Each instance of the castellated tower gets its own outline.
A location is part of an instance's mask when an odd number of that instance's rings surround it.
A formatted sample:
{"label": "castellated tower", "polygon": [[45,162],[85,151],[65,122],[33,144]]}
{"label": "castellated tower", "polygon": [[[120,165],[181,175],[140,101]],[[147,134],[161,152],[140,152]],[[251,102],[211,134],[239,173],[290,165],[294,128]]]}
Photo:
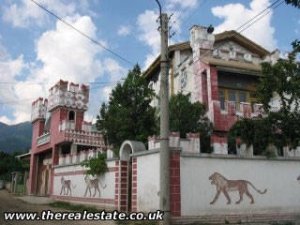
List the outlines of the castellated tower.
{"label": "castellated tower", "polygon": [[86,156],[89,151],[102,150],[106,149],[103,137],[101,133],[96,131],[92,131],[92,123],[84,121],[84,114],[88,108],[89,94],[89,86],[76,84],[60,80],[49,91],[49,99],[39,98],[32,103],[32,113],[31,117],[33,129],[31,152],[30,173],[29,180],[30,178],[29,194],[48,195],[53,193],[53,185],[54,180],[53,171],[53,167],[59,164],[59,160],[62,161],[67,157],[72,158],[72,163],[79,163],[77,156],[82,155]]}
{"label": "castellated tower", "polygon": [[59,122],[59,124],[52,122],[53,129],[57,129],[58,126],[60,129],[65,129],[80,130],[82,129],[82,125],[84,118],[84,113],[88,108],[89,91],[89,87],[85,85],[78,86],[80,84],[69,83],[61,80],[50,89],[48,108],[49,113],[51,113],[51,120]]}
{"label": "castellated tower", "polygon": [[37,138],[43,134],[44,130],[45,123],[47,110],[48,101],[47,99],[39,98],[32,103],[32,108],[31,117],[33,134],[32,135],[32,143],[34,143]]}

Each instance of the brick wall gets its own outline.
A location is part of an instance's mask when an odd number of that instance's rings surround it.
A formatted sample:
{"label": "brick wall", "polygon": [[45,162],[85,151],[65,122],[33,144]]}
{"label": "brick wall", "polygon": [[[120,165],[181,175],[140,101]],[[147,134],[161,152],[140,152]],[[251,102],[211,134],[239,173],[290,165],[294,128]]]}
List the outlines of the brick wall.
{"label": "brick wall", "polygon": [[119,181],[120,185],[118,186],[120,187],[119,192],[120,197],[119,208],[122,211],[127,211],[128,197],[128,162],[126,161],[120,161],[120,168]]}
{"label": "brick wall", "polygon": [[175,152],[171,152],[170,159],[170,205],[171,215],[174,216],[180,216],[181,214],[181,200],[180,181],[180,151],[173,151]]}
{"label": "brick wall", "polygon": [[132,160],[132,185],[131,202],[131,211],[136,212],[137,210],[137,160],[138,159],[134,158]]}

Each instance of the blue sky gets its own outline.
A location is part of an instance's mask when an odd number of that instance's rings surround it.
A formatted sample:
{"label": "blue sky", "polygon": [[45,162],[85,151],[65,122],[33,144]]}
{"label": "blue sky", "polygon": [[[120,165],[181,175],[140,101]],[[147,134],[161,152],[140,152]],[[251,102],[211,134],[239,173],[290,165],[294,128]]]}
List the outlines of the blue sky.
{"label": "blue sky", "polygon": [[[31,0],[3,0],[0,9],[0,121],[9,124],[13,124],[30,120],[31,102],[40,96],[47,97],[49,88],[60,79],[68,80],[78,83],[89,83],[91,87],[90,104],[86,119],[90,121],[96,118],[100,104],[108,99],[109,94],[115,83],[123,78],[132,65],[104,50],[62,23],[38,7]],[[83,32],[132,63],[139,63],[143,69],[158,55],[160,46],[156,20],[158,15],[158,9],[155,0],[80,0],[35,0]],[[177,33],[169,40],[173,43],[189,40],[189,28],[195,24],[207,26],[211,24],[216,28],[215,33],[235,29],[270,5],[275,0],[161,0],[164,11],[174,14],[171,20],[172,30]],[[242,33],[246,36],[269,50],[280,49],[283,55],[289,50],[291,41],[300,37],[300,10],[283,3],[276,8],[272,8],[258,21]]]}

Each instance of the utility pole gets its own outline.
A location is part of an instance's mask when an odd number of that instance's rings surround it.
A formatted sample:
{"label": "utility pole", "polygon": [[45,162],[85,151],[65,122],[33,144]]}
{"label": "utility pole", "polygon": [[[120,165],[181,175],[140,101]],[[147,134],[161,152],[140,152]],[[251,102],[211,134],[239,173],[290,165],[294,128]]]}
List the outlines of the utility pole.
{"label": "utility pole", "polygon": [[160,61],[161,65],[160,84],[160,208],[164,213],[164,218],[162,222],[163,225],[170,225],[170,198],[169,181],[170,177],[169,158],[170,157],[169,152],[169,99],[168,76],[169,63],[168,54],[168,46],[169,28],[168,23],[169,19],[167,14],[161,12],[161,6],[158,0],[156,0],[160,10],[160,23],[161,45],[161,57]]}

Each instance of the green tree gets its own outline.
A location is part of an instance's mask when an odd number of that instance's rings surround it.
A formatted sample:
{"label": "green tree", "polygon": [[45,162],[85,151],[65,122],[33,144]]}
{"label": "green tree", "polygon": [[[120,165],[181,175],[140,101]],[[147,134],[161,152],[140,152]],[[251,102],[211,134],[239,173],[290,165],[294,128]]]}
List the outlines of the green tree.
{"label": "green tree", "polygon": [[295,7],[300,8],[300,0],[285,0],[286,4],[290,4]]}
{"label": "green tree", "polygon": [[104,174],[104,173],[108,171],[108,169],[106,161],[106,154],[104,153],[98,153],[97,157],[86,160],[80,164],[82,165],[82,166],[87,168],[86,174],[89,174],[95,176],[95,175],[100,176]]}
{"label": "green tree", "polygon": [[[263,75],[260,80],[257,90],[259,101],[263,103],[264,108],[268,115],[269,124],[271,124],[276,135],[280,135],[281,145],[293,148],[299,145],[300,123],[300,66],[296,59],[297,55],[300,51],[298,40],[292,43],[293,51],[289,54],[287,59],[280,59],[273,65],[269,63],[262,63],[262,73]],[[276,111],[273,111],[269,103],[273,98],[277,98],[280,104],[280,108]]]}
{"label": "green tree", "polygon": [[10,180],[11,172],[18,171],[20,172],[25,170],[26,169],[21,161],[16,158],[17,153],[10,154],[0,151],[0,179],[6,180]]}
{"label": "green tree", "polygon": [[185,95],[181,93],[171,96],[169,105],[170,111],[170,131],[176,131],[180,132],[180,137],[184,138],[188,132],[200,133],[200,137],[201,151],[204,152],[210,152],[210,136],[212,129],[212,124],[206,116],[206,110],[205,105],[198,102],[192,103],[189,101],[190,95]]}
{"label": "green tree", "polygon": [[146,80],[141,74],[140,66],[136,65],[128,74],[123,84],[119,83],[117,85],[112,91],[108,104],[103,103],[100,109],[100,113],[97,117],[97,121],[96,126],[106,137],[109,143],[114,145],[115,147],[119,147],[124,140],[128,139],[146,142],[148,136],[152,135],[156,132],[155,109],[149,105],[154,95],[154,91],[148,87],[148,84]]}

